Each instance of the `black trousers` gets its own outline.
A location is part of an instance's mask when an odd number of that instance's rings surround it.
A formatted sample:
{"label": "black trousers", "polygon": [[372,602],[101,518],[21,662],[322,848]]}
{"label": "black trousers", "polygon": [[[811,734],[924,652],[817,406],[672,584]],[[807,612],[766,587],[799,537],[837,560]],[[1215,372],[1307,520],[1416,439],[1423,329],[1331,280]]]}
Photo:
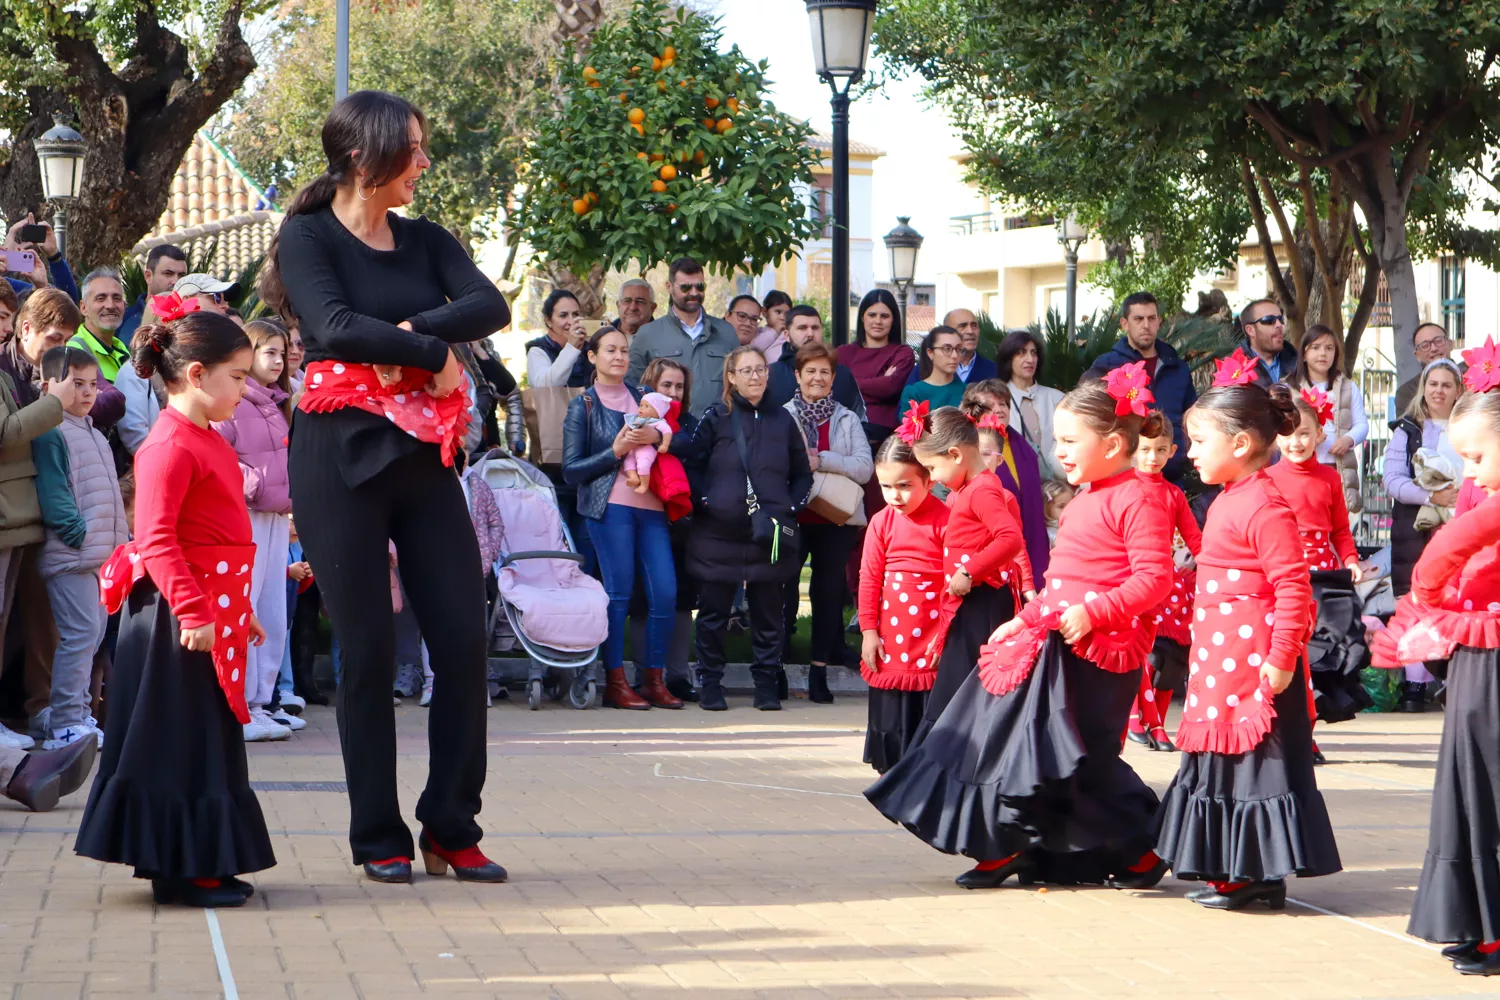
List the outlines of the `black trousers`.
{"label": "black trousers", "polygon": [[387,540],[394,541],[407,595],[429,649],[435,680],[429,718],[429,774],[415,814],[437,844],[455,850],[476,845],[482,834],[476,821],[486,770],[486,698],[485,587],[476,537],[455,471],[442,465],[435,446],[401,457],[356,489],[348,487],[339,469],[337,441],[299,414],[299,426],[292,436],[288,465],[299,532],[342,650],[343,668],[337,703],[337,716],[350,799],[350,840],[355,863],[414,855],[413,841],[398,802],[392,691],[395,667],[395,640]]}
{"label": "black trousers", "polygon": [[[842,615],[847,593],[846,564],[860,537],[860,529],[851,525],[801,524],[803,563],[810,557],[812,565],[809,587],[811,610],[810,662],[817,664],[842,664],[844,657],[844,623]],[[800,572],[785,584],[783,616],[785,635],[789,638],[795,628],[800,599]]]}
{"label": "black trousers", "polygon": [[[783,637],[781,609],[784,584],[777,582],[752,582],[744,584],[749,606],[753,661],[751,670],[759,685],[780,669]],[[722,679],[726,659],[726,641],[728,621],[739,584],[700,580],[696,639],[700,678]]]}

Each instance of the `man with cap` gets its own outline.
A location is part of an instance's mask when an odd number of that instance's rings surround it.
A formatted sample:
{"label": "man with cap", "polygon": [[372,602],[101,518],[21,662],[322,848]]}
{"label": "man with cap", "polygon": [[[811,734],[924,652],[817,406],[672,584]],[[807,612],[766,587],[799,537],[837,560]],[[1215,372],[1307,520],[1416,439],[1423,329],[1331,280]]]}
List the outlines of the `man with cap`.
{"label": "man with cap", "polygon": [[235,296],[240,289],[237,283],[216,278],[211,275],[200,273],[192,273],[179,278],[172,289],[184,299],[196,298],[201,309],[218,312],[223,315],[229,315],[230,307],[227,300]]}

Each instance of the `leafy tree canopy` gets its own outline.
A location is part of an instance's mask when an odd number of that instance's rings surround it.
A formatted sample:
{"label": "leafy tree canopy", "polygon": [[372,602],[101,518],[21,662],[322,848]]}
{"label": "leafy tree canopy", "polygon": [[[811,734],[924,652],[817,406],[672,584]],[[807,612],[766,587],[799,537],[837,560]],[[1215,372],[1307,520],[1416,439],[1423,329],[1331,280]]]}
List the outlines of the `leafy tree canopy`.
{"label": "leafy tree canopy", "polygon": [[779,112],[764,98],[766,63],[752,64],[735,47],[720,53],[720,33],[714,20],[692,11],[671,9],[663,0],[638,0],[626,16],[599,28],[584,59],[564,61],[558,82],[565,98],[556,113],[540,122],[524,176],[528,185],[517,226],[545,264],[583,274],[636,261],[644,268],[687,253],[721,274],[742,268],[757,271],[794,253],[818,229],[799,193],[820,156],[808,147],[811,128]]}

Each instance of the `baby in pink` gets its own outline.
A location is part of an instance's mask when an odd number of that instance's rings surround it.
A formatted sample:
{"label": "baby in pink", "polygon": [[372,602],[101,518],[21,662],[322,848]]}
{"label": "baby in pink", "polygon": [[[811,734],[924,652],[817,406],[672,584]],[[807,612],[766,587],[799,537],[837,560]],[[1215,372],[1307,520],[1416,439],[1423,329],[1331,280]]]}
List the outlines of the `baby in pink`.
{"label": "baby in pink", "polygon": [[622,461],[626,482],[637,494],[645,494],[649,489],[650,473],[659,452],[664,453],[668,451],[674,430],[666,418],[674,404],[673,400],[661,393],[649,392],[643,395],[637,412],[624,418],[626,426],[632,429],[647,427],[655,428],[662,436],[659,445],[641,445],[632,449]]}

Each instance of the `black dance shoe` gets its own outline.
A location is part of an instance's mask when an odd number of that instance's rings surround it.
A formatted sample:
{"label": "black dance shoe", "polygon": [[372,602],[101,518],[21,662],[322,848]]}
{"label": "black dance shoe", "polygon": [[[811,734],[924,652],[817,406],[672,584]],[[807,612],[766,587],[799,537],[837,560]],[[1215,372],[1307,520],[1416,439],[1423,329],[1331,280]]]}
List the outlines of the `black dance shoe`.
{"label": "black dance shoe", "polygon": [[1150,732],[1150,739],[1153,750],[1165,752],[1177,752],[1178,749],[1168,736],[1165,729],[1161,727],[1154,727]]}
{"label": "black dance shoe", "polygon": [[1130,741],[1144,746],[1150,749],[1155,749],[1152,739],[1149,734],[1144,731],[1127,730],[1127,737]]}
{"label": "black dance shoe", "polygon": [[1426,686],[1424,682],[1402,682],[1400,697],[1396,707],[1397,712],[1408,713],[1422,713],[1426,711]]}
{"label": "black dance shoe", "polygon": [[1327,758],[1315,745],[1312,756],[1314,765],[1319,766],[1327,764]]}
{"label": "black dance shoe", "polygon": [[441,847],[423,830],[419,836],[418,845],[423,858],[426,874],[433,876],[444,876],[451,867],[456,878],[461,881],[492,883],[505,883],[509,876],[504,867],[489,859],[475,845],[465,849],[449,850]]}
{"label": "black dance shoe", "polygon": [[699,694],[693,687],[690,681],[685,678],[678,677],[666,680],[666,687],[668,692],[681,701],[695,703],[699,701]]}
{"label": "black dance shoe", "polygon": [[1031,885],[1035,865],[1032,860],[1023,853],[1016,855],[1000,867],[989,870],[972,869],[961,874],[955,878],[955,884],[968,890],[998,888],[1014,874],[1017,878],[1018,885]]}
{"label": "black dance shoe", "polygon": [[1283,880],[1273,882],[1251,882],[1225,894],[1216,890],[1211,893],[1193,898],[1194,902],[1205,907],[1232,911],[1242,909],[1258,900],[1263,902],[1272,910],[1283,910],[1286,904],[1286,890]]}
{"label": "black dance shoe", "polygon": [[1110,887],[1116,889],[1133,889],[1140,890],[1154,888],[1168,872],[1170,865],[1165,859],[1158,858],[1156,863],[1150,868],[1142,872],[1125,871],[1107,878],[1105,883]]}
{"label": "black dance shoe", "polygon": [[222,880],[214,887],[204,887],[186,879],[152,879],[153,901],[162,905],[175,903],[202,908],[226,908],[243,906],[248,898],[245,893]]}
{"label": "black dance shoe", "polygon": [[255,894],[255,889],[253,885],[235,876],[227,876],[221,879],[221,883],[225,886],[240,892],[247,899],[251,897]]}
{"label": "black dance shoe", "polygon": [[367,878],[377,882],[398,884],[411,882],[412,871],[411,858],[398,857],[363,863],[363,869]]}
{"label": "black dance shoe", "polygon": [[1483,957],[1477,950],[1480,942],[1474,941],[1469,941],[1448,945],[1440,950],[1443,957],[1455,963],[1476,961]]}
{"label": "black dance shoe", "polygon": [[830,704],[834,702],[834,696],[828,686],[827,679],[827,666],[812,665],[808,669],[808,693],[809,701],[821,704]]}
{"label": "black dance shoe", "polygon": [[1454,969],[1464,975],[1487,976],[1500,974],[1500,951],[1488,954],[1476,954],[1471,960],[1454,961]]}
{"label": "black dance shoe", "polygon": [[1217,894],[1217,890],[1211,885],[1206,884],[1193,889],[1186,893],[1184,898],[1191,901],[1197,901],[1202,898]]}

